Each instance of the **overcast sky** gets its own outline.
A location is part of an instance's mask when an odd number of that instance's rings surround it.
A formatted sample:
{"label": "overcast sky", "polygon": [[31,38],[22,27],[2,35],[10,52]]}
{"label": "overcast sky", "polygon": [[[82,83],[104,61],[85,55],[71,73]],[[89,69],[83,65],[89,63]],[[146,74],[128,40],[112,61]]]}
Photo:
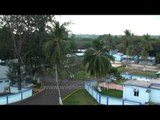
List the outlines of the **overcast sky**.
{"label": "overcast sky", "polygon": [[151,35],[160,35],[160,15],[56,15],[55,18],[62,23],[62,22],[66,22],[71,21],[72,23],[67,28],[74,34],[109,34],[109,33],[113,35],[124,35],[124,31],[127,29],[129,30],[136,35],[140,35],[147,34],[147,33]]}

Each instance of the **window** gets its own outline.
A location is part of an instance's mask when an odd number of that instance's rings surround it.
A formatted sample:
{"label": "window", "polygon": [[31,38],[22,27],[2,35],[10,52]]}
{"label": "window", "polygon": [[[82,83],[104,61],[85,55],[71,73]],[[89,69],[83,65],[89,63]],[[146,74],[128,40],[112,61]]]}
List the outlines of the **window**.
{"label": "window", "polygon": [[134,89],[134,96],[137,96],[138,98],[139,94],[139,90],[138,89]]}

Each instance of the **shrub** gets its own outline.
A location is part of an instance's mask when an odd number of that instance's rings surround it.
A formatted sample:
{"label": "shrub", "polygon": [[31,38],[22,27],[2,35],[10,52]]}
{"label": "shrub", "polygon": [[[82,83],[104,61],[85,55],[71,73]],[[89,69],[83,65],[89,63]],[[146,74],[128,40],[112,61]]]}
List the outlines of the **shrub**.
{"label": "shrub", "polygon": [[75,79],[78,80],[85,80],[89,78],[90,78],[89,72],[88,74],[86,71],[77,71],[79,72],[75,73]]}
{"label": "shrub", "polygon": [[157,68],[160,69],[160,64],[157,64]]}
{"label": "shrub", "polygon": [[43,88],[43,83],[42,82],[38,83],[37,82],[36,80],[31,81],[33,82],[34,86],[34,88],[38,88],[41,89]]}

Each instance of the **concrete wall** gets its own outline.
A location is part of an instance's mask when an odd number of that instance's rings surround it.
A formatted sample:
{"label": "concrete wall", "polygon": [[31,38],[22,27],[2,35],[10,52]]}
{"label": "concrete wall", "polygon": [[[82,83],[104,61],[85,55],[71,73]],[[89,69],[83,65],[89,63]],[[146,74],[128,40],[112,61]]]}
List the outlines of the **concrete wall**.
{"label": "concrete wall", "polygon": [[30,97],[33,95],[32,89],[31,88],[26,90],[25,90],[21,92],[11,95],[8,95],[0,97],[0,105],[4,105],[12,103],[17,102]]}
{"label": "concrete wall", "polygon": [[10,81],[8,82],[5,81],[7,80],[0,80],[0,93],[1,93],[5,92],[5,88],[8,87],[9,87]]}
{"label": "concrete wall", "polygon": [[156,89],[151,89],[150,96],[150,100],[151,102],[160,103],[160,90]]}
{"label": "concrete wall", "polygon": [[[10,92],[13,93],[18,93],[19,92],[18,87],[16,87],[10,86]],[[23,91],[27,90],[27,88],[22,88],[22,92]]]}
{"label": "concrete wall", "polygon": [[97,91],[94,89],[92,85],[95,85],[96,81],[87,81],[89,82],[85,82],[85,88],[88,93],[99,103],[105,105],[140,105],[141,103],[139,102],[128,100],[120,98],[112,97],[104,95],[102,95]]}
{"label": "concrete wall", "polygon": [[[149,93],[146,92],[147,88],[138,87],[134,86],[125,85],[124,87],[123,85],[123,91],[124,91],[123,95],[123,99],[129,100],[133,100],[139,102],[141,102],[143,105],[145,102],[149,102]],[[139,91],[139,96],[134,96],[134,89],[138,89]]]}
{"label": "concrete wall", "polygon": [[116,59],[114,60],[120,62],[122,60],[122,56],[117,54],[113,54],[113,57]]}

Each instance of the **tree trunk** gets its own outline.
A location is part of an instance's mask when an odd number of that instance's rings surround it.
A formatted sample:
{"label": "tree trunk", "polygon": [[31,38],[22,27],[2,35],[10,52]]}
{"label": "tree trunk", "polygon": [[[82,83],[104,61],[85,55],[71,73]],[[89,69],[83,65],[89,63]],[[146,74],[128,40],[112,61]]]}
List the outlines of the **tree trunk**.
{"label": "tree trunk", "polygon": [[110,48],[109,55],[112,55],[112,50]]}
{"label": "tree trunk", "polygon": [[146,59],[145,59],[143,71],[146,71],[146,66],[145,68],[146,64]]}
{"label": "tree trunk", "polygon": [[18,71],[18,90],[20,91],[22,87],[21,88],[22,76],[21,66],[21,62],[18,58],[18,69],[17,67]]}
{"label": "tree trunk", "polygon": [[128,49],[126,53],[128,54],[126,54],[127,56],[126,64],[126,68],[128,68],[128,60],[129,56],[128,53]]}
{"label": "tree trunk", "polygon": [[57,86],[59,98],[59,104],[62,105],[63,105],[62,98],[61,99],[61,94],[59,86],[58,77],[58,71],[57,64],[55,64],[55,68],[56,78]]}

